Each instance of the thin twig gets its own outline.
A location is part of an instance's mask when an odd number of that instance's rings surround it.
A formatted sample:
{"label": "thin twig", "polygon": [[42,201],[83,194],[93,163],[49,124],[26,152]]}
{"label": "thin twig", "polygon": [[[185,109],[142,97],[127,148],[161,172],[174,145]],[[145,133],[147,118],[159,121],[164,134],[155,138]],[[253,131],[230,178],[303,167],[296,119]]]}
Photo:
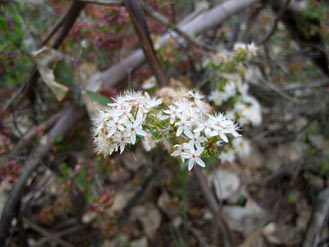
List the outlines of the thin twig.
{"label": "thin twig", "polygon": [[12,219],[16,216],[18,207],[25,188],[26,187],[26,183],[30,176],[36,169],[39,165],[41,160],[49,151],[53,145],[55,140],[58,136],[62,136],[66,134],[75,123],[78,120],[86,113],[83,108],[73,105],[66,111],[47,135],[43,136],[44,141],[40,141],[39,145],[25,163],[24,169],[18,180],[15,184],[13,188],[10,192],[9,196],[1,215],[0,224],[0,246],[5,246],[6,239],[8,235]]}
{"label": "thin twig", "polygon": [[209,46],[195,39],[189,35],[181,29],[174,24],[172,23],[165,17],[151,8],[150,6],[145,3],[143,3],[142,6],[145,11],[152,17],[162,23],[170,29],[174,30],[174,31],[185,39],[189,42],[205,50],[216,53],[218,52],[216,49]]}
{"label": "thin twig", "polygon": [[282,90],[271,83],[266,81],[262,81],[262,82],[265,86],[269,88],[284,98],[296,104],[300,104],[301,103],[300,101],[293,98],[291,96],[284,92]]}
{"label": "thin twig", "polygon": [[24,222],[28,224],[30,227],[36,231],[49,239],[50,239],[61,245],[65,247],[73,247],[75,246],[71,244],[66,241],[65,241],[59,237],[57,235],[50,232],[46,230],[34,223],[28,219],[27,218],[23,218]]}
{"label": "thin twig", "polygon": [[25,136],[21,138],[17,145],[15,147],[14,153],[17,153],[22,152],[22,148],[23,149],[33,141],[33,140],[37,135],[39,131],[47,131],[47,129],[51,127],[64,113],[64,111],[60,111],[52,116],[45,122],[35,127],[28,132]]}
{"label": "thin twig", "polygon": [[275,32],[277,28],[278,24],[284,13],[289,5],[291,1],[292,0],[286,0],[285,4],[282,7],[279,12],[269,33],[264,36],[261,40],[262,41],[259,41],[257,45],[259,46],[262,45],[268,41]]}
{"label": "thin twig", "polygon": [[303,242],[303,247],[317,247],[320,242],[321,242],[322,238],[322,234],[326,225],[328,221],[329,213],[329,190],[328,188],[326,189],[320,193],[314,205],[312,210],[312,214],[307,227],[305,235],[305,238]]}
{"label": "thin twig", "polygon": [[311,83],[299,83],[301,82],[294,83],[290,83],[287,85],[282,87],[282,90],[286,91],[290,91],[303,89],[307,89],[321,87],[325,87],[329,86],[329,81],[327,80],[323,81],[319,81]]}
{"label": "thin twig", "polygon": [[41,47],[47,44],[48,42],[58,30],[65,22],[68,17],[70,13],[70,9],[69,7],[65,14],[61,16],[61,17],[55,24],[46,36],[44,40],[42,41],[41,46]]}
{"label": "thin twig", "polygon": [[4,105],[0,111],[0,115],[2,115],[8,108],[17,98],[21,93],[25,87],[25,85],[21,85],[17,91],[13,94],[8,102]]}
{"label": "thin twig", "polygon": [[129,13],[130,17],[136,33],[139,39],[140,44],[142,48],[147,61],[157,80],[160,86],[166,86],[168,83],[168,79],[162,69],[162,67],[155,50],[153,46],[153,42],[151,38],[147,23],[145,19],[143,11],[141,6],[138,0],[124,0],[125,7]]}
{"label": "thin twig", "polygon": [[[60,27],[64,25],[64,26],[54,42],[51,47],[57,49],[63,41],[66,36],[73,25],[80,12],[84,8],[85,4],[84,3],[80,3],[76,1],[72,1],[72,2],[67,11],[54,26],[51,30],[47,35],[45,39],[41,44],[41,47],[45,45],[53,36]],[[15,92],[11,98],[0,111],[0,115],[7,110],[9,106],[11,106],[21,93],[25,92],[27,94],[32,89],[32,85],[39,77],[38,69],[34,68],[33,72],[28,82],[23,85]]]}
{"label": "thin twig", "polygon": [[223,239],[223,243],[225,247],[233,247],[233,236],[225,217],[221,211],[219,206],[214,196],[209,187],[206,179],[201,170],[199,166],[195,166],[193,169],[194,174],[196,177],[198,181],[204,195],[208,203],[209,207],[216,219],[222,235]]}

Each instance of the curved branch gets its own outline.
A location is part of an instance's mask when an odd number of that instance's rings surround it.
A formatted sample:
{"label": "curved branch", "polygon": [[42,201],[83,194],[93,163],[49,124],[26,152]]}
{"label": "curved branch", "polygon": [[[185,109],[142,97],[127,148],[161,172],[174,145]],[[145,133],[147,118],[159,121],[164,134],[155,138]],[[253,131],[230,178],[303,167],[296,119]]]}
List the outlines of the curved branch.
{"label": "curved branch", "polygon": [[328,222],[329,212],[329,188],[326,189],[320,193],[312,210],[312,214],[309,222],[308,225],[302,247],[317,247],[321,242],[321,238],[324,228]]}
{"label": "curved branch", "polygon": [[44,136],[39,145],[27,161],[26,161],[23,172],[20,176],[18,181],[15,184],[9,195],[8,199],[3,210],[0,221],[0,246],[5,246],[6,239],[9,232],[10,226],[12,220],[15,216],[22,196],[25,188],[26,183],[31,174],[35,171],[39,164],[41,159],[47,154],[53,145],[56,138],[60,136],[64,136],[70,129],[75,123],[78,120],[83,116],[85,112],[83,108],[76,106],[71,106],[62,116],[48,134]]}
{"label": "curved branch", "polygon": [[[188,35],[197,35],[219,25],[234,14],[258,2],[260,0],[230,0],[212,9],[201,14],[194,19],[187,23],[178,25],[179,28]],[[123,82],[128,76],[130,74],[141,66],[145,61],[145,57],[142,50],[138,49],[129,56],[121,61],[121,62],[98,74],[92,77],[87,88],[88,91],[98,91],[102,85],[106,85],[109,87],[124,86],[126,82]],[[174,33],[168,33],[159,38],[157,43],[161,46],[165,45],[170,39],[172,35],[178,36]]]}

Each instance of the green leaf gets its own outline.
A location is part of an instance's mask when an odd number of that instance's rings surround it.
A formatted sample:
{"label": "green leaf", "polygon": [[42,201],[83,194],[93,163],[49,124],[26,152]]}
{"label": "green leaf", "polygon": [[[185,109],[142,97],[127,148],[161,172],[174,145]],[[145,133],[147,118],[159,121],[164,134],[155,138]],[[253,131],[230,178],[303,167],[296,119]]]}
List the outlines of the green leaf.
{"label": "green leaf", "polygon": [[108,98],[96,92],[87,92],[89,98],[93,101],[95,101],[101,105],[107,106],[106,105],[111,102]]}
{"label": "green leaf", "polygon": [[61,165],[61,170],[64,176],[67,177],[69,176],[68,167],[67,163],[63,162]]}
{"label": "green leaf", "polygon": [[4,32],[8,32],[8,26],[6,20],[2,17],[0,17],[0,25],[2,29]]}
{"label": "green leaf", "polygon": [[90,204],[94,199],[95,198],[93,194],[89,194],[87,197],[87,200]]}
{"label": "green leaf", "polygon": [[288,196],[288,200],[291,202],[296,202],[298,198],[297,194],[293,193],[290,193]]}

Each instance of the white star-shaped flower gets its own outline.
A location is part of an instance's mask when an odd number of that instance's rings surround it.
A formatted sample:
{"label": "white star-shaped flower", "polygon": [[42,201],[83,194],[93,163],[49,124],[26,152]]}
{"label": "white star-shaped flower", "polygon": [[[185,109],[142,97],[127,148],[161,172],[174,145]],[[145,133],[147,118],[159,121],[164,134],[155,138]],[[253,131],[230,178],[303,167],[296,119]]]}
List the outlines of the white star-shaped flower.
{"label": "white star-shaped flower", "polygon": [[145,136],[148,134],[142,129],[141,121],[138,119],[133,122],[128,121],[124,124],[126,125],[126,129],[130,134],[130,140],[131,144],[135,144],[136,142],[136,135]]}
{"label": "white star-shaped flower", "polygon": [[205,167],[205,164],[200,157],[204,149],[205,148],[201,147],[196,150],[193,148],[191,146],[188,153],[182,153],[181,156],[182,158],[187,159],[189,160],[187,162],[188,166],[188,170],[191,171],[195,164],[197,164],[202,167]]}

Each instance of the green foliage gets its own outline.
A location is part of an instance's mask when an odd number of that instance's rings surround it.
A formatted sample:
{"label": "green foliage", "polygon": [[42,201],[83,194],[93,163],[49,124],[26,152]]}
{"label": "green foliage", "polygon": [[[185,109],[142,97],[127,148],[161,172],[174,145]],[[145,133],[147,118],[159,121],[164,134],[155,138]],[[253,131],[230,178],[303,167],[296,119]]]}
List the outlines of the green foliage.
{"label": "green foliage", "polygon": [[319,0],[321,1],[306,1],[307,5],[305,13],[304,13],[306,17],[317,19],[321,21],[323,21],[325,20],[326,12],[325,14],[326,9],[322,7],[325,1],[323,0]]}
{"label": "green foliage", "polygon": [[68,167],[67,163],[64,162],[62,163],[60,168],[62,173],[64,177],[69,177],[69,174]]}
{"label": "green foliage", "polygon": [[290,193],[288,196],[288,201],[292,203],[293,203],[297,202],[298,198],[298,197],[296,193]]}
{"label": "green foliage", "polygon": [[87,93],[89,97],[92,101],[95,101],[101,105],[105,106],[109,103],[112,102],[108,98],[96,92],[89,92]]}
{"label": "green foliage", "polygon": [[3,4],[1,9],[4,14],[0,18],[0,81],[5,85],[6,83],[15,84],[13,85],[19,84],[27,80],[33,65],[28,55],[23,51],[25,47],[24,42],[24,29],[22,25],[20,16],[17,13],[13,4]]}

